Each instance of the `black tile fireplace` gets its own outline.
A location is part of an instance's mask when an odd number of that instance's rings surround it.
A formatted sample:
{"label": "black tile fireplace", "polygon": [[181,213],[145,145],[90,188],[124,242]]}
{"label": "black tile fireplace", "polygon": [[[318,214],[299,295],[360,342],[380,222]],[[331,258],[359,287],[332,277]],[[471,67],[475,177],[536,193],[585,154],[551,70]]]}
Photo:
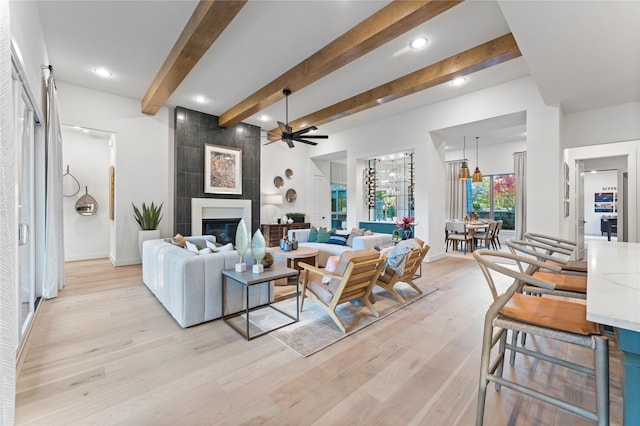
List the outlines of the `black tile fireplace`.
{"label": "black tile fireplace", "polygon": [[231,243],[235,246],[235,238],[237,227],[241,219],[242,218],[220,218],[216,219],[202,219],[202,235],[215,235],[217,243],[224,244]]}

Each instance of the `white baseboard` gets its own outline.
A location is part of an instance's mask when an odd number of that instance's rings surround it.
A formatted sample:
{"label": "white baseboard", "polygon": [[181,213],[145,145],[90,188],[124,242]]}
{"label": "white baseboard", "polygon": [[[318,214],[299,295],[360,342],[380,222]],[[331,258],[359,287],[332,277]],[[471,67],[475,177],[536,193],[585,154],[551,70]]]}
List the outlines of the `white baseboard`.
{"label": "white baseboard", "polygon": [[442,259],[446,257],[445,253],[440,253],[431,256],[427,254],[426,261],[428,263]]}
{"label": "white baseboard", "polygon": [[109,253],[98,253],[96,254],[89,254],[75,255],[65,256],[65,262],[75,261],[88,260],[96,259],[107,258],[109,257]]}

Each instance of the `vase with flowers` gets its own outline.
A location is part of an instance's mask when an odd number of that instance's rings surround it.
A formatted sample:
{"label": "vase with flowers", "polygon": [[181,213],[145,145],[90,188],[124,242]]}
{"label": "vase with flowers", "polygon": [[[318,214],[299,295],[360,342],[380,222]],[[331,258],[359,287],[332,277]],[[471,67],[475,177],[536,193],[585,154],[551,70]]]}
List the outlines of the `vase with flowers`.
{"label": "vase with flowers", "polygon": [[404,240],[412,238],[412,227],[418,225],[414,220],[414,218],[409,216],[404,216],[400,222],[396,222],[398,228],[402,233],[402,239]]}

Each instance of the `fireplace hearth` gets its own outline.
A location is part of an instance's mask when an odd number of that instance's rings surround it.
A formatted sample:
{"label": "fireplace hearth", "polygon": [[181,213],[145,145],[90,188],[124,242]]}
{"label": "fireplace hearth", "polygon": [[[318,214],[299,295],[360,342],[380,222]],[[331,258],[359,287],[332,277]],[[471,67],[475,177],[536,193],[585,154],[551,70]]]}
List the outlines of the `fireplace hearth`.
{"label": "fireplace hearth", "polygon": [[221,244],[226,244],[231,243],[235,246],[235,238],[237,227],[241,219],[242,218],[220,218],[216,219],[202,219],[202,235],[212,235],[216,237],[216,241]]}

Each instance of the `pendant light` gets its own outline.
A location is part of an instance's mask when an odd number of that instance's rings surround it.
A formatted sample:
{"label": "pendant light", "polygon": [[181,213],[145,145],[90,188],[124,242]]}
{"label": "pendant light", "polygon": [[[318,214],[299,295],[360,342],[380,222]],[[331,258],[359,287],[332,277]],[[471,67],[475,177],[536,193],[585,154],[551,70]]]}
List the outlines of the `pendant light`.
{"label": "pendant light", "polygon": [[475,170],[473,174],[472,181],[474,183],[481,183],[483,177],[478,165],[478,141],[479,137],[476,136],[476,166]]}
{"label": "pendant light", "polygon": [[463,157],[461,169],[459,171],[458,179],[461,180],[465,180],[470,178],[470,173],[467,165],[466,158],[466,137],[462,137],[464,138],[463,143]]}

